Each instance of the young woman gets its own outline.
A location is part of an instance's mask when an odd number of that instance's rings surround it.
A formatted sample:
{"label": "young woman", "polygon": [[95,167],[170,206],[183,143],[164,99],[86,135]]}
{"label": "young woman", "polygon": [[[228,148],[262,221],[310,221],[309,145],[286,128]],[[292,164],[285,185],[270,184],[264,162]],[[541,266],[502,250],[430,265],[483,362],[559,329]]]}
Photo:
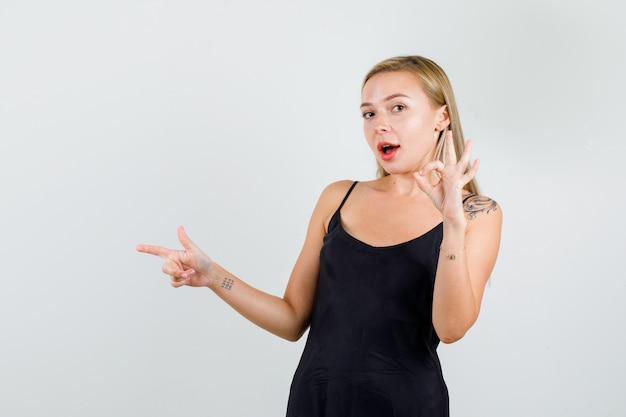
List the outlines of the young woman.
{"label": "young woman", "polygon": [[163,272],[171,277],[172,286],[208,287],[242,315],[277,336],[296,341],[310,327],[306,345],[292,383],[287,413],[288,417],[333,417],[364,416],[381,417],[448,416],[448,397],[436,350],[439,342],[451,343],[460,339],[477,319],[485,286],[496,261],[500,240],[502,215],[500,207],[492,199],[479,195],[474,179],[479,161],[470,164],[471,141],[465,142],[452,89],[444,71],[432,61],[418,56],[395,57],[381,62],[368,73],[363,83],[361,109],[366,140],[378,162],[379,174],[376,180],[362,182],[342,181],[331,184],[322,193],[310,220],[304,245],[294,267],[283,297],[272,296],[248,285],[205,255],[188,237],[182,227],[177,232],[183,251],[139,244],[137,250],[164,258]]}

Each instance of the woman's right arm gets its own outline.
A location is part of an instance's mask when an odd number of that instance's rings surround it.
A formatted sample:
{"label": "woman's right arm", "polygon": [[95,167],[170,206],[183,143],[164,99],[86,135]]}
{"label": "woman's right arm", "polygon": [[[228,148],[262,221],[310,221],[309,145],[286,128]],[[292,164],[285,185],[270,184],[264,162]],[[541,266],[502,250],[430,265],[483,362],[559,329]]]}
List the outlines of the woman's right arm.
{"label": "woman's right arm", "polygon": [[137,245],[137,251],[158,256],[165,260],[162,269],[171,279],[171,284],[175,287],[185,286],[208,287],[244,317],[268,331],[290,341],[298,341],[309,325],[319,272],[319,256],[328,222],[351,183],[347,181],[341,181],[328,186],[321,195],[311,217],[303,247],[297,259],[284,294],[282,298],[261,291],[249,285],[212,260],[196,245],[191,241],[182,227],[178,228],[178,238],[184,250],[175,250],[147,245]]}

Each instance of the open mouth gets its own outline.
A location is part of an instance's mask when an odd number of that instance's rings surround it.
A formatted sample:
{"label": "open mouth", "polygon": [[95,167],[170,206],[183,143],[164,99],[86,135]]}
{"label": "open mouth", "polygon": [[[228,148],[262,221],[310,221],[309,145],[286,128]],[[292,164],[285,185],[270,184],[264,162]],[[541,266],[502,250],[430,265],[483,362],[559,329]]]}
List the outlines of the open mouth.
{"label": "open mouth", "polygon": [[398,145],[394,145],[386,143],[382,143],[378,145],[378,149],[382,154],[386,154],[385,155],[390,153],[399,147]]}

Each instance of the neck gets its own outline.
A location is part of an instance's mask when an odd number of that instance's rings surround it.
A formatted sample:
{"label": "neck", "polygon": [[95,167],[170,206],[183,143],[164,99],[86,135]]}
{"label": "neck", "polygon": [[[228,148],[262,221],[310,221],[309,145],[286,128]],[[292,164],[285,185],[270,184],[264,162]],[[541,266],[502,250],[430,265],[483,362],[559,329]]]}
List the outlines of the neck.
{"label": "neck", "polygon": [[417,193],[421,194],[422,192],[419,188],[412,174],[391,174],[381,179],[385,183],[387,190],[395,194],[406,195],[418,194]]}

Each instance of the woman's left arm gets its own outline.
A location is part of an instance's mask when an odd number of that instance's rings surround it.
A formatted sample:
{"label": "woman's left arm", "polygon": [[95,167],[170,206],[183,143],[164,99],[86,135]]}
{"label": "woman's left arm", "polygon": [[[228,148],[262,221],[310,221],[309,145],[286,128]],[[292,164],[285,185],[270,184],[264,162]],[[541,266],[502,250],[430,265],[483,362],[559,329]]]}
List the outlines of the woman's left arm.
{"label": "woman's left arm", "polygon": [[465,228],[460,228],[453,224],[443,224],[444,228],[437,269],[433,297],[433,325],[441,341],[445,343],[452,343],[463,337],[478,317],[485,287],[495,264],[499,248],[502,219],[502,210],[496,202],[486,197],[478,196],[471,196],[464,201],[463,206],[467,224]]}
{"label": "woman's left arm", "polygon": [[[471,141],[467,142],[461,158],[457,161],[451,131],[446,134],[445,163],[436,160],[428,164],[415,174],[416,181],[421,189],[429,195],[434,205],[441,211],[443,219],[443,237],[440,249],[434,287],[432,317],[433,325],[440,340],[445,343],[451,343],[461,339],[478,318],[485,286],[494,267],[499,248],[502,222],[502,211],[499,205],[488,197],[478,196],[463,196],[463,187],[473,179],[478,169],[478,160],[469,167],[469,156],[471,149]],[[435,184],[432,180],[433,176],[438,179]]]}

